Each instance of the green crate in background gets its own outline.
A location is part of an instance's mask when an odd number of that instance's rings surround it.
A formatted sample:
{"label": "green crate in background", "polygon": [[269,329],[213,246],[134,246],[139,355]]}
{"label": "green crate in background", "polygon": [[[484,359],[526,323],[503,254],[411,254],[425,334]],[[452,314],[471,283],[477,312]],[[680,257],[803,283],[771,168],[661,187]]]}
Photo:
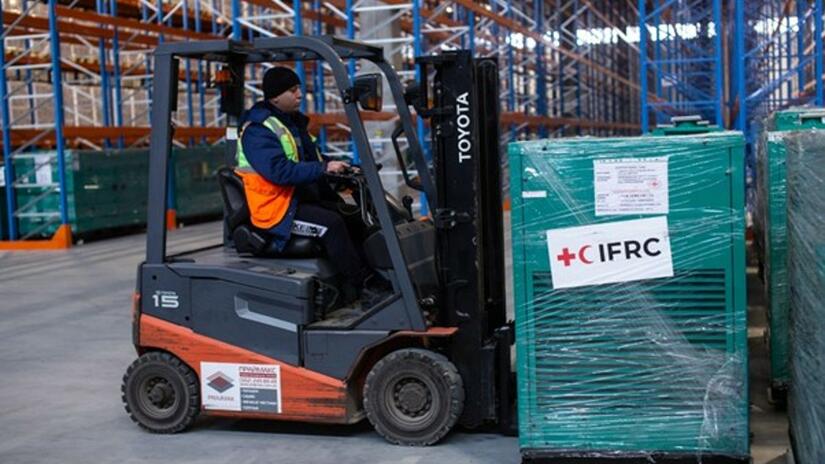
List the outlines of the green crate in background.
{"label": "green crate in background", "polygon": [[[523,455],[604,455],[618,457],[649,453],[727,455],[746,459],[749,452],[747,354],[744,230],[744,139],[739,132],[713,132],[708,134],[600,139],[559,139],[510,143],[514,284],[516,322],[519,436]],[[673,263],[673,277],[555,289],[550,259],[562,259],[566,255],[550,256],[548,231],[622,221],[666,218]],[[596,215],[595,162],[651,162],[650,158],[666,158],[669,205],[665,213],[654,207],[655,214],[625,213]]]}
{"label": "green crate in background", "polygon": [[660,124],[651,131],[651,135],[661,136],[672,135],[688,135],[722,131],[725,130],[718,126],[710,124],[707,120],[703,120],[701,116],[695,115],[691,116],[678,116],[671,118],[672,124]]}
{"label": "green crate in background", "polygon": [[[756,200],[753,218],[756,251],[762,265],[768,309],[768,338],[771,372],[771,388],[775,398],[780,402],[786,391],[790,377],[789,356],[789,302],[787,248],[787,227],[786,138],[793,132],[825,129],[825,108],[792,108],[774,113],[767,120],[757,148]],[[821,137],[825,138],[825,131],[821,131]]]}
{"label": "green crate in background", "polygon": [[[145,222],[146,208],[148,164],[148,150],[142,149],[115,150],[66,150],[64,154],[68,215],[73,235],[80,236],[100,231],[141,225]],[[38,152],[16,157],[14,162],[15,174],[19,184],[15,190],[17,207],[20,213],[18,220],[19,236],[51,237],[60,224],[60,199],[58,189],[59,177],[55,152]]]}
{"label": "green crate in background", "polygon": [[[78,237],[144,227],[146,222],[148,186],[148,149],[108,149],[103,151],[87,150],[68,150],[64,152],[65,158],[68,216],[73,236]],[[223,161],[223,145],[172,149],[172,168],[174,173],[175,207],[178,219],[184,221],[219,218],[223,212],[216,174]],[[60,224],[57,162],[54,152],[36,152],[15,158],[15,172],[20,184],[16,189],[18,209],[28,205],[18,219],[19,236],[48,237],[54,234]]]}
{"label": "green crate in background", "polygon": [[223,145],[173,149],[173,167],[175,174],[176,203],[175,207],[178,220],[186,222],[192,220],[215,218],[221,217],[223,209],[222,199],[218,185],[217,176],[218,169],[225,164],[224,159],[225,149]]}

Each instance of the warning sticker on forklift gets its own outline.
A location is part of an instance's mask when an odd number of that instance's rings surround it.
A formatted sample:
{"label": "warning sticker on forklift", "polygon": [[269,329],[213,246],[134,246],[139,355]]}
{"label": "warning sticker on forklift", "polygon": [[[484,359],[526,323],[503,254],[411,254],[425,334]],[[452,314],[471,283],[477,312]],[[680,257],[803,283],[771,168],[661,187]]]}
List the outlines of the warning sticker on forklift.
{"label": "warning sticker on forklift", "polygon": [[667,219],[665,215],[657,217],[584,226],[547,230],[546,234],[553,287],[557,289],[667,277],[673,277],[673,269]]}
{"label": "warning sticker on forklift", "polygon": [[594,176],[595,216],[615,215],[664,214],[669,213],[668,176],[668,157],[653,157],[649,158],[593,159]]}
{"label": "warning sticker on forklift", "polygon": [[280,365],[241,364],[201,362],[201,395],[204,409],[217,410],[282,413]]}

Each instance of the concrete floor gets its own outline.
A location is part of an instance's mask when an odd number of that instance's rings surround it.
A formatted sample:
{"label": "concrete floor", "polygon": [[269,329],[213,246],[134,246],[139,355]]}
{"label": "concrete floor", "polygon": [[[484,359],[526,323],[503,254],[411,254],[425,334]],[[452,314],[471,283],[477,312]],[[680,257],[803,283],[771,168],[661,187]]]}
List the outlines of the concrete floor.
{"label": "concrete floor", "polygon": [[[121,376],[136,356],[130,342],[130,306],[137,264],[144,258],[144,236],[136,235],[77,246],[65,252],[0,252],[0,447],[0,463],[142,463],[146,462],[213,463],[386,463],[513,463],[519,461],[517,438],[459,431],[451,434],[441,445],[428,448],[406,448],[388,445],[364,422],[354,426],[317,426],[301,424],[202,418],[188,434],[162,437],[144,432],[131,422],[123,409],[120,396]],[[784,464],[787,445],[787,424],[784,414],[775,412],[765,399],[767,370],[762,334],[764,330],[764,307],[753,305],[750,316],[753,326],[749,333],[752,352],[751,375],[753,450],[754,464]],[[189,249],[214,242],[220,234],[218,223],[183,228],[170,234],[170,251]]]}

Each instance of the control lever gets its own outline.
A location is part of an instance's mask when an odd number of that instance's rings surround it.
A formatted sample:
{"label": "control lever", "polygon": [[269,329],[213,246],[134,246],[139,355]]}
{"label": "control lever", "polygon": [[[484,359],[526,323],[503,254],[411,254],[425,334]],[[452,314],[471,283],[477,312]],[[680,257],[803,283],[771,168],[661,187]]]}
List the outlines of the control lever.
{"label": "control lever", "polygon": [[402,198],[402,204],[409,214],[410,218],[414,218],[413,214],[412,207],[414,201],[412,197],[408,195],[404,195]]}

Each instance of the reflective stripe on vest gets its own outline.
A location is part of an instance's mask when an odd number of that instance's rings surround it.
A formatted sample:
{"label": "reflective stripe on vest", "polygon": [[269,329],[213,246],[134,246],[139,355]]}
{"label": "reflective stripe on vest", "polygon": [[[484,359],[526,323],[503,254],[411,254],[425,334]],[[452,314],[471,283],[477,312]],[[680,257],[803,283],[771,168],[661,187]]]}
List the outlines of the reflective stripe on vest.
{"label": "reflective stripe on vest", "polygon": [[[301,148],[300,139],[296,139],[284,124],[274,116],[270,116],[262,124],[275,134],[279,141],[287,159],[297,163],[299,160],[299,155]],[[243,151],[242,138],[243,131],[252,123],[248,121],[242,126],[239,134],[237,140],[236,154],[237,170],[247,172],[254,172]]]}

